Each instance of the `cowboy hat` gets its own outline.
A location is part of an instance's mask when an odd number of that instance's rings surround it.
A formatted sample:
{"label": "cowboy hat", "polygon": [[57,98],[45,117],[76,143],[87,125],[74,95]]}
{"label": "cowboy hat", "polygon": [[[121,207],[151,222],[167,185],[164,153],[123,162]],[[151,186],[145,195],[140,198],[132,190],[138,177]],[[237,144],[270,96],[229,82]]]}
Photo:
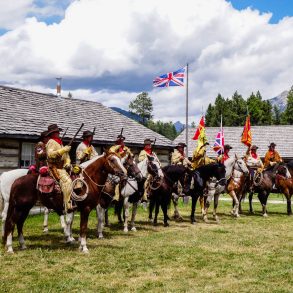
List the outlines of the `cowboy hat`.
{"label": "cowboy hat", "polygon": [[144,145],[148,145],[153,143],[153,140],[149,139],[145,139],[144,141]]}
{"label": "cowboy hat", "polygon": [[47,136],[53,133],[57,132],[61,132],[62,130],[63,129],[59,128],[57,124],[53,124],[48,126]]}
{"label": "cowboy hat", "polygon": [[41,131],[40,138],[42,139],[48,136],[48,131],[43,131],[42,133]]}
{"label": "cowboy hat", "polygon": [[225,144],[227,145],[224,145],[224,149],[232,149],[232,146],[228,145],[230,144]]}
{"label": "cowboy hat", "polygon": [[182,147],[183,148],[187,146],[185,143],[179,142],[181,143],[176,144],[178,145],[174,147],[176,148]]}
{"label": "cowboy hat", "polygon": [[90,137],[88,136],[93,136],[94,135],[92,131],[87,130],[83,132],[82,137],[83,138]]}
{"label": "cowboy hat", "polygon": [[277,145],[273,142],[269,144],[271,145],[267,146],[270,148],[271,147],[275,147]]}
{"label": "cowboy hat", "polygon": [[255,145],[252,145],[251,148],[252,151],[253,149],[256,150],[259,148]]}
{"label": "cowboy hat", "polygon": [[123,135],[119,134],[116,139],[116,141],[126,140],[125,139],[125,137]]}

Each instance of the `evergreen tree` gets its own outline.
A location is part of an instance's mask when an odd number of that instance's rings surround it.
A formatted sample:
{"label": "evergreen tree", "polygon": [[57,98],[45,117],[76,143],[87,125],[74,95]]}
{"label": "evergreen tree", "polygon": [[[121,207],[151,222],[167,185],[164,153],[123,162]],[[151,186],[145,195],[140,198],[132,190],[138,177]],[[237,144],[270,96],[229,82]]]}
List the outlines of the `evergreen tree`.
{"label": "evergreen tree", "polygon": [[147,92],[143,92],[137,96],[134,100],[130,102],[129,107],[130,112],[138,115],[142,118],[142,122],[145,126],[146,125],[148,120],[149,120],[153,117],[152,113],[153,109],[153,106],[151,97],[149,97]]}
{"label": "evergreen tree", "polygon": [[278,125],[282,124],[281,123],[281,112],[279,108],[275,105],[273,108],[273,124]]}
{"label": "evergreen tree", "polygon": [[292,125],[293,123],[293,86],[292,86],[288,94],[287,99],[287,106],[282,116],[282,124],[288,124]]}

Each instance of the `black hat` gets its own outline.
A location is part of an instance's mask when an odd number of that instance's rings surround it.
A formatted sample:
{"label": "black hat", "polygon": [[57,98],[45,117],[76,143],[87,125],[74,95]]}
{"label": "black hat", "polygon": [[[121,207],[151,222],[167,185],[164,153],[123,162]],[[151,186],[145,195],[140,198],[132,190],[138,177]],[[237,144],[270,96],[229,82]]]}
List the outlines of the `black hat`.
{"label": "black hat", "polygon": [[95,135],[94,134],[94,133],[88,130],[87,130],[83,132],[82,138],[86,138],[87,137]]}
{"label": "black hat", "polygon": [[252,145],[251,148],[251,150],[255,149],[256,150],[259,148],[255,145]]}
{"label": "black hat", "polygon": [[183,147],[181,148],[183,148],[187,146],[185,143],[180,142],[180,144],[179,142],[175,148]]}
{"label": "black hat", "polygon": [[273,142],[269,144],[271,145],[267,146],[270,148],[271,147],[275,147],[277,145]]}
{"label": "black hat", "polygon": [[123,135],[119,134],[116,139],[116,141],[126,140],[125,139],[125,137]]}
{"label": "black hat", "polygon": [[153,143],[154,141],[150,139],[145,139],[144,141],[144,145],[148,145]]}
{"label": "black hat", "polygon": [[225,144],[224,147],[224,149],[230,149],[228,150],[232,149],[232,146],[228,145],[230,144]]}
{"label": "black hat", "polygon": [[53,124],[48,126],[47,136],[53,133],[57,132],[61,132],[62,130],[63,129],[59,128],[57,124]]}
{"label": "black hat", "polygon": [[40,138],[42,139],[48,136],[48,131],[43,131],[42,133],[41,131]]}

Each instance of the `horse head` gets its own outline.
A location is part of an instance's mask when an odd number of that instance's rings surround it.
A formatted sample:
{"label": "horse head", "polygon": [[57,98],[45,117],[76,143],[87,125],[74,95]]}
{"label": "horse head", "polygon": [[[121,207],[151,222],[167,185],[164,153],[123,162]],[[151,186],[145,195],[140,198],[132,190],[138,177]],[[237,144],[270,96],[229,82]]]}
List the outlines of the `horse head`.
{"label": "horse head", "polygon": [[286,165],[281,163],[277,165],[276,170],[276,174],[278,174],[282,176],[283,176],[288,179],[291,178],[291,175]]}
{"label": "horse head", "polygon": [[138,166],[135,161],[134,157],[130,152],[128,155],[124,157],[122,161],[123,165],[127,171],[128,176],[135,178],[137,181],[141,181],[143,178],[143,177],[142,173],[138,167]]}
{"label": "horse head", "polygon": [[120,159],[117,155],[118,154],[114,153],[110,152],[111,153],[106,152],[105,155],[106,162],[105,165],[106,170],[110,173],[118,176],[121,177],[127,176],[127,171],[123,165]]}
{"label": "horse head", "polygon": [[155,177],[160,177],[160,178],[164,177],[164,175],[159,162],[155,159],[155,157],[147,155],[148,160],[147,169],[148,173]]}
{"label": "horse head", "polygon": [[249,171],[246,164],[244,160],[240,158],[238,158],[235,163],[234,168],[236,170],[243,173],[246,177],[249,173]]}

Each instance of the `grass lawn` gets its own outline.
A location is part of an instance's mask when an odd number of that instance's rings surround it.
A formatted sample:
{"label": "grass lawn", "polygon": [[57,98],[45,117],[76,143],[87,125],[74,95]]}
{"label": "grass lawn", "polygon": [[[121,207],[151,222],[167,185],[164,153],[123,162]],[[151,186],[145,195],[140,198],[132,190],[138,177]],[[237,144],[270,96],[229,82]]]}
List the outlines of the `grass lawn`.
{"label": "grass lawn", "polygon": [[[180,210],[184,218],[183,222],[170,221],[170,227],[164,228],[162,224],[162,214],[160,213],[159,226],[153,227],[147,220],[147,212],[140,207],[137,219],[137,232],[124,233],[110,209],[111,228],[105,228],[105,239],[99,240],[95,237],[96,214],[91,214],[88,237],[89,255],[83,255],[78,250],[78,244],[69,246],[65,244],[62,236],[58,218],[54,213],[49,216],[49,234],[42,235],[42,216],[30,216],[24,227],[27,250],[20,252],[16,238],[14,242],[15,254],[9,255],[2,249],[0,253],[1,270],[0,275],[0,292],[169,292],[293,292],[293,217],[286,216],[286,204],[268,204],[269,218],[263,218],[260,214],[260,204],[254,203],[256,215],[245,214],[237,220],[229,215],[231,203],[226,201],[220,201],[219,208],[220,223],[216,224],[212,219],[209,224],[203,223],[198,214],[198,223],[192,226],[189,222],[190,206],[181,205]],[[77,215],[74,224],[74,237],[78,235],[79,215]],[[243,205],[244,211],[248,210],[247,200]],[[173,214],[170,208],[169,215]]]}

